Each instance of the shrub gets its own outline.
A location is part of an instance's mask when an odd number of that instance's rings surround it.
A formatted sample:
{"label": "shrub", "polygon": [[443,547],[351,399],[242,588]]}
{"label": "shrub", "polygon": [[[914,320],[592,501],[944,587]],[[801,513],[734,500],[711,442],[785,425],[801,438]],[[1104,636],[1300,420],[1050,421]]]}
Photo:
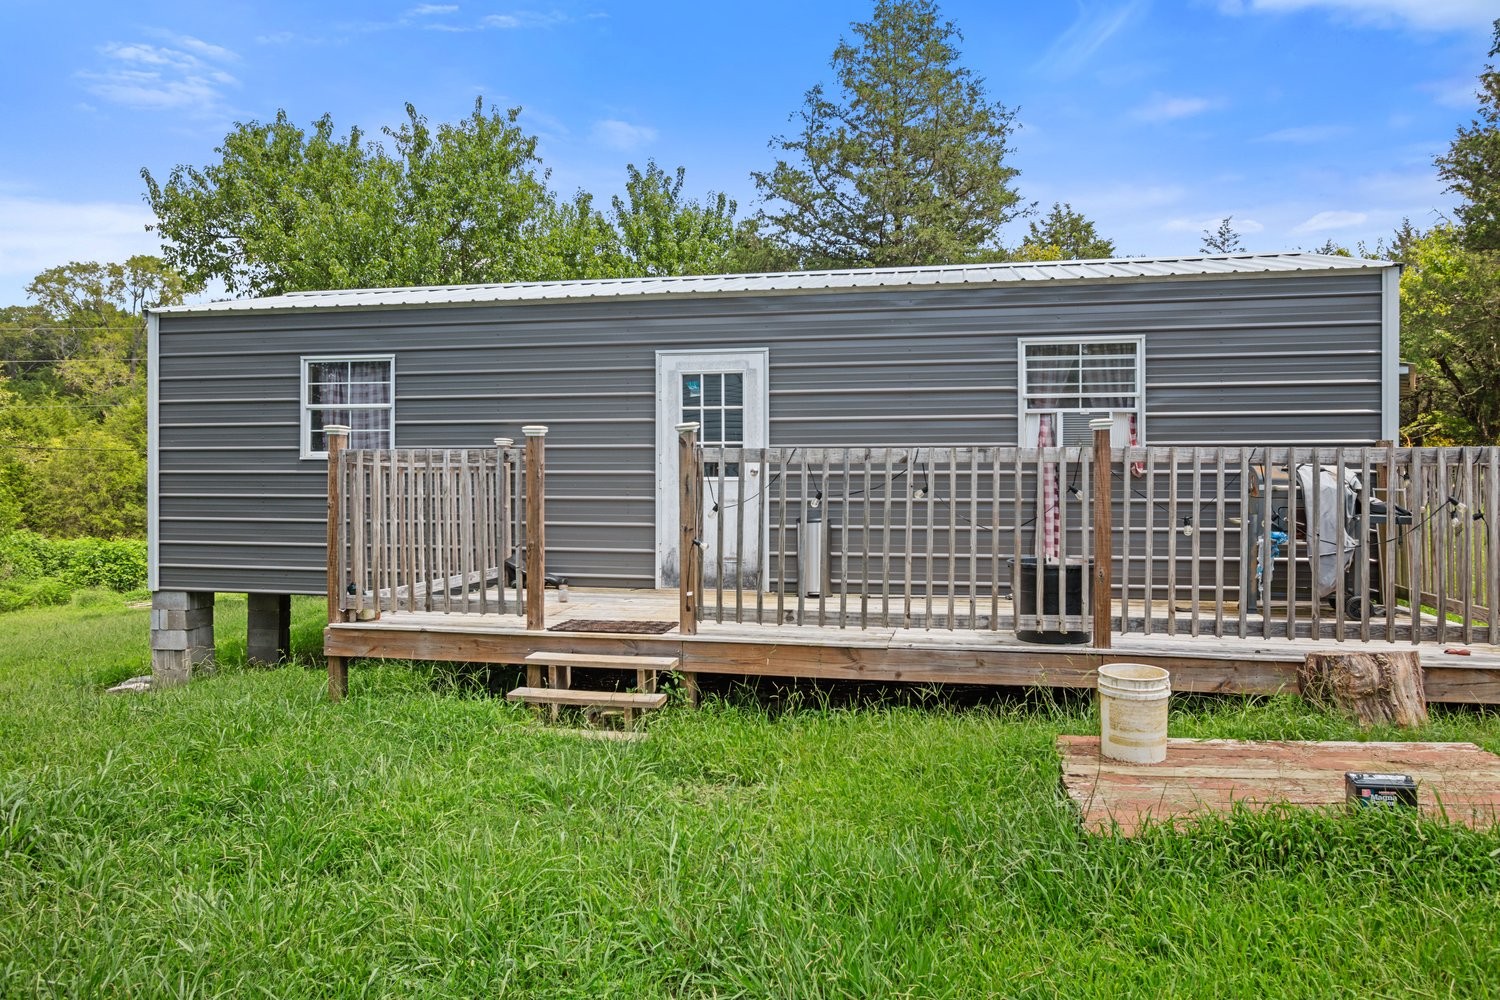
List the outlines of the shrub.
{"label": "shrub", "polygon": [[49,539],[28,531],[15,531],[0,537],[0,578],[14,590],[31,581],[51,579],[61,582],[69,591],[87,588],[103,588],[118,592],[134,590],[144,585],[147,576],[146,547],[142,540],[111,540],[91,538]]}
{"label": "shrub", "polygon": [[29,605],[41,607],[55,606],[68,603],[72,595],[72,589],[66,581],[53,577],[47,577],[33,582],[26,588],[29,594]]}
{"label": "shrub", "polygon": [[121,602],[121,595],[115,591],[99,588],[86,588],[73,592],[70,603],[77,608],[92,608],[108,606],[118,606]]}
{"label": "shrub", "polygon": [[31,532],[22,530],[0,535],[0,580],[27,580],[39,577],[46,573],[49,544],[46,539]]}
{"label": "shrub", "polygon": [[54,606],[68,603],[72,590],[65,581],[54,577],[45,577],[40,579],[21,583],[12,583],[0,588],[0,613],[32,607]]}

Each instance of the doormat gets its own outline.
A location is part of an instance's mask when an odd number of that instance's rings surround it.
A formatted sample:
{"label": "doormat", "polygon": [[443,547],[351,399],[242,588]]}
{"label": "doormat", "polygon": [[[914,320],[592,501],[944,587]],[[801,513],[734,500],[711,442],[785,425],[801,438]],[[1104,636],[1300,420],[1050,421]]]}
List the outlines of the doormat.
{"label": "doormat", "polygon": [[670,621],[604,620],[577,619],[567,621],[548,627],[548,631],[590,633],[654,634],[663,634],[677,627],[678,623]]}

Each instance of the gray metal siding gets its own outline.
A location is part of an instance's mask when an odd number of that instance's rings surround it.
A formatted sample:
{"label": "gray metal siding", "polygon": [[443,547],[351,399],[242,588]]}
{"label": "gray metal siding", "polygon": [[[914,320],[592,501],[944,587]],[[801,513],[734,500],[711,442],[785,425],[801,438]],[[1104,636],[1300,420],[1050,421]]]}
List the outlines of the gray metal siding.
{"label": "gray metal siding", "polygon": [[1145,336],[1146,440],[1152,443],[1362,443],[1378,438],[1380,418],[1381,278],[1364,272],[1105,283],[1058,282],[958,289],[897,289],[755,296],[449,306],[250,315],[170,313],[160,317],[160,587],[316,593],[322,592],[324,463],[298,458],[299,358],[311,354],[390,353],[396,356],[396,438],[399,447],[482,447],[530,422],[548,424],[549,568],[583,585],[651,586],[654,578],[655,352],[660,349],[769,348],[771,444],[1010,444],[1017,439],[1017,337],[1101,334]]}

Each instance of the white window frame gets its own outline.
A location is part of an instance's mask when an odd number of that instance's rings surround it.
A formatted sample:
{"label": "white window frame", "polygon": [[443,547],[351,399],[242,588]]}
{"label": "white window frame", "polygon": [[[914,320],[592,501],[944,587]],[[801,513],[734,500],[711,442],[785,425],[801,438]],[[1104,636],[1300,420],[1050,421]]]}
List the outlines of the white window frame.
{"label": "white window frame", "polygon": [[[387,448],[394,448],[396,420],[395,415],[395,395],[396,373],[394,354],[329,354],[323,355],[301,356],[300,363],[300,454],[303,460],[327,459],[327,450],[313,451],[312,446],[312,433],[311,410],[349,409],[386,410],[390,413]],[[312,406],[309,399],[309,369],[312,364],[335,362],[373,362],[386,362],[389,366],[390,399],[384,404],[366,404],[342,407]]]}
{"label": "white window frame", "polygon": [[[1028,406],[1029,388],[1027,353],[1027,346],[1098,344],[1102,343],[1133,344],[1135,348],[1135,406],[1130,409],[1115,409],[1103,412],[1135,414],[1135,445],[1145,445],[1145,335],[1120,335],[1098,334],[1090,335],[1024,337],[1018,339],[1018,446],[1029,447],[1028,417],[1033,414],[1097,413],[1101,410],[1070,407],[1061,407],[1033,410]],[[1129,440],[1130,428],[1116,425],[1112,434],[1112,443],[1117,447],[1124,447],[1133,443]]]}

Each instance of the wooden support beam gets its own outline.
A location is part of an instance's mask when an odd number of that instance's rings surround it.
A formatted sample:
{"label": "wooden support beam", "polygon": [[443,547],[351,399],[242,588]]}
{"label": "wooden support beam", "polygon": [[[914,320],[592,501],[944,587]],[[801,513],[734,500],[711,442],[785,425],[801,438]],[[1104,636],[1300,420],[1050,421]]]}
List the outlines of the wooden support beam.
{"label": "wooden support beam", "polygon": [[701,532],[702,516],[702,472],[701,457],[697,445],[698,423],[683,423],[676,426],[679,436],[678,462],[679,484],[679,631],[686,636],[696,634],[701,596],[702,568]]}
{"label": "wooden support beam", "polygon": [[329,623],[342,621],[342,595],[344,588],[344,568],[340,541],[341,537],[342,511],[340,456],[348,442],[349,427],[341,425],[325,425],[323,429],[327,448],[327,556],[326,571],[327,615]]}
{"label": "wooden support beam", "polygon": [[347,659],[343,657],[330,655],[326,657],[328,676],[328,694],[330,701],[339,702],[347,695]]}
{"label": "wooden support beam", "polygon": [[526,508],[526,550],[525,569],[526,618],[528,630],[539,631],[545,628],[545,440],[548,429],[545,425],[527,425],[522,428],[525,438]]}
{"label": "wooden support beam", "polygon": [[[349,427],[341,425],[325,425],[323,429],[327,448],[327,559],[326,566],[327,616],[330,624],[343,621],[342,598],[344,587],[344,574],[342,543],[341,454],[348,440]],[[327,659],[328,681],[328,698],[337,703],[347,694],[347,677],[346,662],[343,657],[328,655]]]}
{"label": "wooden support beam", "polygon": [[1091,419],[1090,426],[1093,432],[1093,563],[1091,605],[1093,618],[1092,643],[1095,648],[1109,649],[1112,642],[1112,555],[1113,551],[1111,461],[1111,433],[1113,417]]}

